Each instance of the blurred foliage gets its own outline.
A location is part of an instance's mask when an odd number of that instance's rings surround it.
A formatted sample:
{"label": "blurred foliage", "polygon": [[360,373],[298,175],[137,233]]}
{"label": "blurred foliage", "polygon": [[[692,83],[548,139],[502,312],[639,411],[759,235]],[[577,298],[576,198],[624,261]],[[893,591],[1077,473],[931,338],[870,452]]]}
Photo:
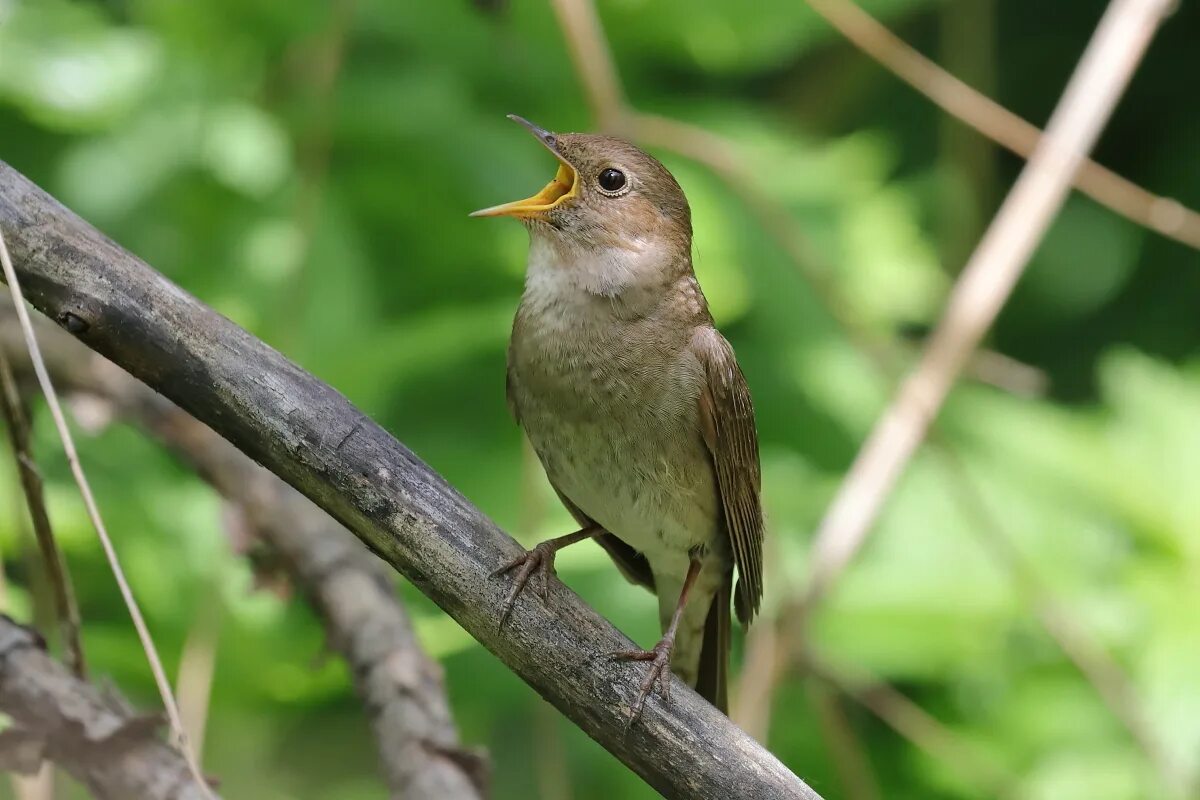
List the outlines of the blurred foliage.
{"label": "blurred foliage", "polygon": [[[526,544],[570,527],[539,473],[531,473],[503,400],[504,345],[522,281],[525,235],[515,223],[468,221],[465,213],[540,186],[554,165],[504,114],[516,111],[555,129],[587,129],[590,117],[553,15],[544,2],[174,0],[0,0],[0,156],[199,297],[344,391]],[[1030,399],[972,383],[959,388],[944,411],[945,432],[993,518],[1068,612],[1114,654],[1139,694],[1153,736],[1193,788],[1200,775],[1200,257],[1075,195],[1067,204],[991,338],[990,346],[1046,372],[1049,395]],[[789,211],[865,325],[883,336],[932,324],[962,259],[1021,163],[976,145],[962,129],[841,41],[799,0],[734,4],[688,0],[604,0],[600,9],[632,103],[704,125],[736,141],[754,168],[759,187]],[[1167,792],[1145,755],[1036,621],[1034,597],[986,541],[991,527],[957,501],[962,487],[930,453],[912,465],[870,544],[814,620],[815,644],[827,658],[891,681],[1012,778],[1011,796],[1039,800],[1160,798]],[[173,670],[197,615],[213,606],[223,615],[205,761],[229,798],[382,798],[372,745],[340,661],[324,657],[321,626],[299,602],[256,588],[248,561],[230,551],[219,499],[151,442],[115,426],[86,440],[83,456],[159,644]],[[704,168],[661,152],[691,197],[697,231],[697,271],[748,375],[758,407],[772,553],[768,608],[799,586],[813,526],[890,390],[837,328],[793,266],[733,193]],[[566,722],[411,588],[402,585],[428,649],[443,662],[463,738],[491,748],[497,798],[650,797],[650,791]],[[864,5],[925,51],[1033,121],[1044,121],[1104,5],[1084,0],[874,0]],[[1183,4],[1158,38],[1096,152],[1099,160],[1156,191],[1200,207],[1200,105],[1195,102],[1197,3]],[[78,585],[91,664],[149,708],[156,703],[146,667],[44,417],[37,429],[57,524]],[[989,789],[967,761],[935,759],[850,702],[845,707],[887,798],[979,798]],[[770,747],[829,798],[847,797],[802,679],[788,679],[777,696]],[[620,627],[647,644],[656,636],[652,598],[624,583],[596,547],[563,553],[559,574]],[[6,608],[22,619],[39,610],[37,568],[9,459],[0,459]],[[969,41],[946,41],[952,14],[973,13]],[[991,65],[952,60],[974,50],[995,54]]]}

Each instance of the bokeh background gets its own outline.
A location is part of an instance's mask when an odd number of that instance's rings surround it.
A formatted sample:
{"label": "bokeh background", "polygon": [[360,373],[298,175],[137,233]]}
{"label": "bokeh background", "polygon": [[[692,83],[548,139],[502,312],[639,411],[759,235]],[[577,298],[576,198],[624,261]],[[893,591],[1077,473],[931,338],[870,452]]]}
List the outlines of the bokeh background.
{"label": "bokeh background", "polygon": [[[515,111],[555,130],[588,130],[596,125],[553,11],[543,0],[412,2],[388,0],[109,0],[0,0],[0,156],[160,271],[351,397],[526,545],[570,528],[504,409],[504,344],[522,285],[525,233],[514,221],[466,219],[470,210],[532,193],[553,174],[553,160],[503,115]],[[813,616],[808,642],[843,688],[790,669],[772,696],[768,746],[828,798],[1154,799],[1195,793],[1200,768],[1200,255],[1076,194],[1068,200],[974,367],[944,409],[940,436],[957,460],[925,451],[910,468],[867,547]],[[1022,163],[953,121],[843,40],[802,1],[601,0],[598,7],[631,104],[724,136],[746,166],[753,194],[781,215],[806,254],[799,266],[755,206],[706,167],[656,147],[685,188],[695,213],[697,269],[720,326],[735,345],[757,402],[770,540],[767,619],[802,587],[814,525],[891,390],[860,344],[884,343],[897,365],[909,364],[962,264]],[[82,456],[171,672],[196,647],[216,657],[204,759],[228,798],[383,798],[373,747],[341,661],[325,657],[320,624],[285,588],[258,589],[250,560],[232,551],[218,497],[138,433],[115,425],[84,439]],[[411,587],[400,585],[428,651],[442,662],[463,739],[491,750],[496,798],[650,797],[652,792],[549,707]],[[863,5],[923,52],[1034,123],[1043,125],[1105,5],[1100,0],[871,0]],[[1183,2],[1157,38],[1096,150],[1096,159],[1151,190],[1200,207],[1200,4]],[[37,427],[55,520],[76,580],[92,667],[150,709],[157,703],[143,657],[43,413]],[[658,637],[651,596],[624,583],[599,549],[587,544],[560,555],[559,575],[638,642]],[[10,458],[0,459],[3,606],[19,619],[44,618],[34,553]],[[1139,743],[1044,627],[1046,601],[1112,661],[1144,729]],[[868,709],[896,695],[858,688],[871,675],[925,710],[896,730]],[[824,274],[858,333],[850,338],[798,267]],[[59,796],[80,796],[65,778]]]}

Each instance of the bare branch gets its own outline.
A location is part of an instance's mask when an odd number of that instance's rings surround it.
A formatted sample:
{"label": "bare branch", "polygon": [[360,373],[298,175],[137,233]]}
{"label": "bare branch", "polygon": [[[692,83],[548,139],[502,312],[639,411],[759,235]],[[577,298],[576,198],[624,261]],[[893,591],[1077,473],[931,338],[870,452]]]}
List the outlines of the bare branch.
{"label": "bare branch", "polygon": [[803,664],[814,676],[832,685],[869,710],[900,734],[943,763],[947,764],[973,785],[983,787],[989,795],[1005,798],[1012,797],[1017,777],[987,757],[910,699],[889,685],[873,681],[863,675],[847,676],[840,670],[818,660],[808,653]]}
{"label": "bare branch", "polygon": [[[321,616],[333,648],[345,659],[374,731],[380,761],[392,797],[416,800],[468,800],[485,796],[486,763],[479,754],[461,748],[446,696],[439,665],[422,652],[408,617],[379,562],[352,535],[313,504],[212,431],[143,384],[59,330],[43,324],[38,333],[49,372],[65,391],[99,397],[111,404],[115,416],[136,425],[171,448],[229,501],[252,531],[282,556],[284,566]],[[0,312],[0,355],[20,348],[19,334]]]}
{"label": "bare branch", "polygon": [[86,664],[80,634],[80,615],[65,558],[54,535],[45,501],[43,482],[33,454],[29,418],[8,360],[0,350],[0,409],[3,413],[35,536],[44,566],[51,585],[62,644],[70,668],[77,677],[86,678]]}
{"label": "bare branch", "polygon": [[1188,796],[1192,793],[1186,790],[1187,778],[1163,747],[1146,716],[1138,692],[1122,668],[1085,627],[1074,617],[1045,584],[1034,567],[1018,548],[967,473],[965,465],[953,450],[944,446],[938,448],[938,456],[957,504],[976,524],[970,527],[980,542],[1011,574],[1029,599],[1042,627],[1096,691],[1101,700],[1128,731],[1133,741],[1156,768],[1165,787],[1179,796]]}
{"label": "bare branch", "polygon": [[628,705],[638,693],[639,671],[614,665],[605,654],[631,648],[632,643],[558,581],[551,581],[547,602],[535,597],[519,601],[502,632],[497,625],[507,587],[489,577],[492,570],[522,551],[519,546],[407,449],[336,392],[148,268],[5,165],[0,167],[0,223],[6,226],[31,302],[83,341],[152,386],[313,499],[434,600],[461,625],[585,731],[666,796],[684,798],[817,798],[817,794],[709,704],[675,678],[669,704],[653,698],[636,725],[627,728]]}
{"label": "bare branch", "polygon": [[[857,47],[952,116],[1019,156],[1030,159],[1043,134],[1037,127],[949,73],[911,47],[850,0],[806,0],[814,10]],[[1200,248],[1200,214],[1174,199],[1156,195],[1089,159],[1084,159],[1074,178],[1075,187],[1097,202],[1151,230],[1196,248]]]}
{"label": "bare branch", "polygon": [[847,800],[880,800],[882,796],[867,752],[854,728],[838,695],[831,687],[820,682],[809,680],[806,685],[808,697],[820,721],[825,740]]}
{"label": "bare branch", "polygon": [[621,84],[606,38],[602,35],[600,23],[594,5],[587,0],[552,0],[560,26],[568,38],[569,50],[578,74],[586,86],[586,94],[598,124],[603,129],[619,132],[624,124],[625,106]]}
{"label": "bare branch", "polygon": [[197,782],[183,756],[159,737],[160,719],[136,714],[124,700],[111,691],[104,693],[75,677],[64,667],[47,656],[36,634],[0,615],[0,710],[11,717],[14,725],[0,734],[0,768],[33,772],[45,758],[61,766],[102,800],[209,800],[215,796],[206,784]]}
{"label": "bare branch", "polygon": [[900,475],[920,444],[963,367],[1004,304],[1030,256],[1064,200],[1072,178],[1112,110],[1170,4],[1170,0],[1113,0],[1080,62],[1038,146],[964,270],[951,295],[945,313],[930,339],[921,362],[903,384],[857,457],[818,530],[808,584],[809,600],[816,600],[856,554]]}
{"label": "bare branch", "polygon": [[176,741],[202,791],[208,789],[201,769],[190,747],[169,682],[151,635],[125,575],[81,463],[55,390],[45,367],[25,304],[21,287],[3,233],[0,229],[0,263],[25,340],[37,379],[48,405],[71,471],[103,550],[148,661]]}

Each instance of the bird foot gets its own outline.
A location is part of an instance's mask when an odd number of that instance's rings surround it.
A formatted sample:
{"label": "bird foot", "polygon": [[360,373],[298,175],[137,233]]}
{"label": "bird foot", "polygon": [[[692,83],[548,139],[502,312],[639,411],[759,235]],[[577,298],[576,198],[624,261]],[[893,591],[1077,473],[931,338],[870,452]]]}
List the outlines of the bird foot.
{"label": "bird foot", "polygon": [[610,659],[626,661],[651,661],[648,673],[640,688],[638,696],[630,711],[627,727],[632,725],[641,715],[646,701],[657,681],[664,701],[669,701],[671,674],[670,663],[674,645],[674,636],[667,636],[662,639],[650,650],[619,651],[610,654]]}
{"label": "bird foot", "polygon": [[503,605],[499,625],[501,629],[515,605],[516,599],[534,574],[538,575],[539,580],[538,593],[545,602],[548,598],[548,577],[556,574],[554,566],[555,555],[560,546],[555,540],[548,540],[537,545],[532,549],[508,562],[492,572],[492,578],[519,568],[510,591]]}

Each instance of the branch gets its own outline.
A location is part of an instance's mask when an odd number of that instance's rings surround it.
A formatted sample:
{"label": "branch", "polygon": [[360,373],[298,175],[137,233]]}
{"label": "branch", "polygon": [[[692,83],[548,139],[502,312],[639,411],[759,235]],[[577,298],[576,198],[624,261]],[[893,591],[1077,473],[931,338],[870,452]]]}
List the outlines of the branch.
{"label": "branch", "polygon": [[[850,0],[807,0],[809,6],[854,45],[952,116],[1017,155],[1029,159],[1043,134],[1037,127],[954,76],[911,47]],[[1076,188],[1097,202],[1143,226],[1195,248],[1200,248],[1200,215],[1174,199],[1156,195],[1089,159],[1085,158],[1073,180]]]}
{"label": "branch", "polygon": [[72,675],[65,667],[48,657],[38,636],[4,616],[0,616],[0,710],[11,717],[14,725],[0,733],[0,768],[26,772],[35,770],[44,758],[62,766],[101,800],[201,800],[215,796],[211,790],[198,784],[183,757],[156,734],[162,720],[134,713],[123,699],[109,691],[105,693]]}
{"label": "branch", "polygon": [[[461,748],[447,699],[439,665],[423,654],[407,614],[397,599],[385,570],[351,534],[294,490],[175,405],[52,326],[42,325],[37,333],[50,374],[67,391],[95,396],[109,402],[115,415],[138,426],[176,452],[242,513],[253,532],[281,555],[287,571],[323,619],[332,647],[345,659],[372,725],[387,784],[394,797],[431,800],[453,800],[482,797],[486,766],[481,757]],[[18,331],[0,311],[0,358],[9,353],[14,361],[23,354]]]}
{"label": "branch", "polygon": [[822,662],[811,652],[801,656],[805,669],[815,677],[834,687],[870,711],[905,738],[959,774],[974,787],[982,787],[987,794],[1001,798],[1014,798],[1018,777],[988,757],[971,742],[963,738],[890,685],[872,680],[861,673],[851,676],[842,675],[842,671]]}
{"label": "branch", "polygon": [[32,526],[47,576],[51,585],[62,646],[72,672],[81,679],[86,678],[86,662],[80,635],[80,616],[65,558],[54,534],[45,502],[44,486],[41,475],[33,456],[29,415],[16,385],[8,358],[0,352],[0,409],[5,420]]}
{"label": "branch", "polygon": [[206,785],[201,767],[187,738],[173,693],[160,657],[138,603],[128,582],[78,454],[56,391],[46,371],[18,277],[3,235],[0,230],[0,266],[12,296],[13,305],[37,379],[59,437],[68,464],[92,526],[96,533],[145,655],[165,710],[175,740],[198,785],[204,792]]}
{"label": "branch", "polygon": [[1082,58],[1039,144],[961,275],[922,358],[864,444],[817,531],[808,583],[809,601],[818,599],[859,550],[892,489],[921,443],[959,374],[1007,299],[1033,251],[1063,203],[1071,181],[1119,98],[1172,0],[1113,0]]}
{"label": "branch", "polygon": [[536,690],[665,796],[694,798],[815,798],[819,796],[714,708],[676,679],[669,704],[653,700],[637,724],[627,728],[628,708],[642,682],[639,670],[611,663],[606,654],[631,647],[632,643],[558,581],[550,584],[548,604],[532,596],[518,603],[503,631],[499,629],[499,612],[507,587],[489,574],[522,549],[419,459],[335,391],[184,292],[92,228],[9,167],[0,164],[0,224],[10,229],[10,243],[31,302],[82,340],[172,400],[315,501],[409,579]]}

